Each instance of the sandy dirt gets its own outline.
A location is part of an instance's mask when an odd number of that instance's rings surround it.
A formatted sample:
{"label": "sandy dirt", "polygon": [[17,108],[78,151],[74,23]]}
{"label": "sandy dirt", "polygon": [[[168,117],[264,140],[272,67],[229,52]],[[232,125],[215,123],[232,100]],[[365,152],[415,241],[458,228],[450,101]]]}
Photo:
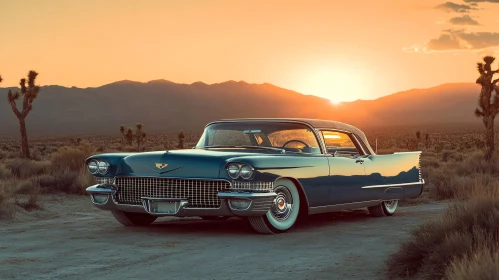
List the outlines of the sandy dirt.
{"label": "sandy dirt", "polygon": [[224,221],[207,221],[196,218],[161,218],[149,227],[136,228],[124,227],[115,220],[109,212],[94,208],[87,197],[68,197],[52,196],[43,198],[44,211],[22,213],[13,221],[0,223],[0,279],[250,279],[385,279],[384,270],[387,256],[396,250],[411,230],[424,220],[440,215],[448,204],[437,203],[399,208],[393,217],[371,218],[365,210],[348,211],[312,216],[289,233],[277,235],[261,235],[253,233],[244,220],[235,218]]}

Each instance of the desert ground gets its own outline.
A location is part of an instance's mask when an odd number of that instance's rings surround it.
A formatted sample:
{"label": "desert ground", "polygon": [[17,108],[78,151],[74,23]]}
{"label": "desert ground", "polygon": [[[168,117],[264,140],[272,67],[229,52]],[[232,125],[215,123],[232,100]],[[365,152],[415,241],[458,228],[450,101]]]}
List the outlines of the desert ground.
{"label": "desert ground", "polygon": [[396,216],[375,219],[362,210],[313,216],[286,234],[268,236],[253,233],[244,220],[235,218],[224,221],[207,221],[196,218],[162,218],[149,227],[135,228],[124,227],[113,219],[111,214],[93,207],[84,189],[96,181],[82,164],[88,156],[99,153],[149,151],[192,147],[200,136],[195,133],[173,133],[166,135],[150,135],[139,145],[119,136],[32,138],[30,142],[31,159],[21,159],[19,141],[0,138],[0,279],[136,279],[140,277],[167,279],[272,279],[279,277],[290,279],[435,279],[457,280],[466,279],[497,280],[499,275],[497,242],[499,235],[499,153],[495,154],[490,161],[484,158],[484,139],[480,128],[449,127],[417,129],[412,127],[367,132],[370,137],[378,140],[378,154],[419,150],[423,151],[421,159],[422,177],[427,181],[421,197],[400,201]]}
{"label": "desert ground", "polygon": [[235,217],[225,221],[207,221],[196,218],[161,218],[149,227],[124,227],[113,219],[111,213],[94,208],[86,196],[49,195],[42,198],[43,211],[19,212],[15,220],[0,222],[0,279],[123,279],[157,278],[162,279],[273,279],[282,277],[288,279],[387,279],[384,271],[386,258],[399,248],[401,241],[407,238],[410,231],[425,220],[439,216],[447,206],[447,202],[439,202],[422,205],[400,207],[393,217],[373,218],[363,209],[310,216],[292,231],[285,234],[267,236],[253,233],[244,220]]}

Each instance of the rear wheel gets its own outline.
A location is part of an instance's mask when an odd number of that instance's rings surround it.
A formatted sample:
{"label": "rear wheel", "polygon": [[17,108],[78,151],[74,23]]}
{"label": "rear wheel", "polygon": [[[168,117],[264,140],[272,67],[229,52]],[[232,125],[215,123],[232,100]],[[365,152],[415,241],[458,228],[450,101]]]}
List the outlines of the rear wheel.
{"label": "rear wheel", "polygon": [[127,212],[116,210],[112,210],[111,212],[117,221],[126,226],[145,226],[150,224],[154,222],[157,218],[156,216],[148,215],[150,214],[141,213],[137,213]]}
{"label": "rear wheel", "polygon": [[391,200],[389,201],[384,201],[378,205],[374,206],[368,207],[368,210],[372,216],[377,217],[390,216],[394,214],[397,208],[398,204],[398,200]]}
{"label": "rear wheel", "polygon": [[279,180],[276,184],[274,191],[277,195],[272,204],[269,211],[265,215],[259,216],[251,216],[247,218],[251,226],[256,232],[266,234],[280,233],[285,232],[292,228],[298,217],[300,206],[300,197],[299,192],[295,184],[288,180]]}

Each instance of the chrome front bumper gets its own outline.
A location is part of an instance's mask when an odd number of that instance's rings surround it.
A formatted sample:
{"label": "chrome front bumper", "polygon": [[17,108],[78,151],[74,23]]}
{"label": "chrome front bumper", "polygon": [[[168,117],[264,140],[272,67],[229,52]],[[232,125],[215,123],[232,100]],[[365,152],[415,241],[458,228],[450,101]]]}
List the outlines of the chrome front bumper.
{"label": "chrome front bumper", "polygon": [[[257,192],[219,192],[217,197],[221,200],[221,204],[219,208],[189,208],[186,200],[181,199],[159,198],[154,198],[142,197],[142,205],[119,204],[116,200],[116,187],[111,184],[98,184],[88,187],[86,190],[90,195],[92,203],[97,207],[103,210],[118,210],[127,212],[146,213],[157,216],[173,216],[177,217],[200,216],[260,216],[268,212],[276,196],[276,192],[255,193]],[[162,213],[154,212],[153,208],[150,204],[158,201],[176,203],[176,209],[175,213]],[[230,199],[242,199],[250,202],[248,208],[244,209],[237,209],[231,206]],[[94,195],[107,195],[107,200],[103,203],[99,203],[94,199]]]}

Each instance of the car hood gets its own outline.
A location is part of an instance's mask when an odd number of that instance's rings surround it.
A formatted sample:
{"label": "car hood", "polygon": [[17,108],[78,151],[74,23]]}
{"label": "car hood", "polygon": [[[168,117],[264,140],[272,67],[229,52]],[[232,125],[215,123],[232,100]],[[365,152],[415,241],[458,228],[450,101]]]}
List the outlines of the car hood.
{"label": "car hood", "polygon": [[220,178],[219,172],[229,159],[250,155],[255,155],[255,153],[239,152],[214,151],[198,149],[190,149],[188,150],[182,150],[136,153],[123,158],[119,172],[116,176],[146,176],[202,178]]}

